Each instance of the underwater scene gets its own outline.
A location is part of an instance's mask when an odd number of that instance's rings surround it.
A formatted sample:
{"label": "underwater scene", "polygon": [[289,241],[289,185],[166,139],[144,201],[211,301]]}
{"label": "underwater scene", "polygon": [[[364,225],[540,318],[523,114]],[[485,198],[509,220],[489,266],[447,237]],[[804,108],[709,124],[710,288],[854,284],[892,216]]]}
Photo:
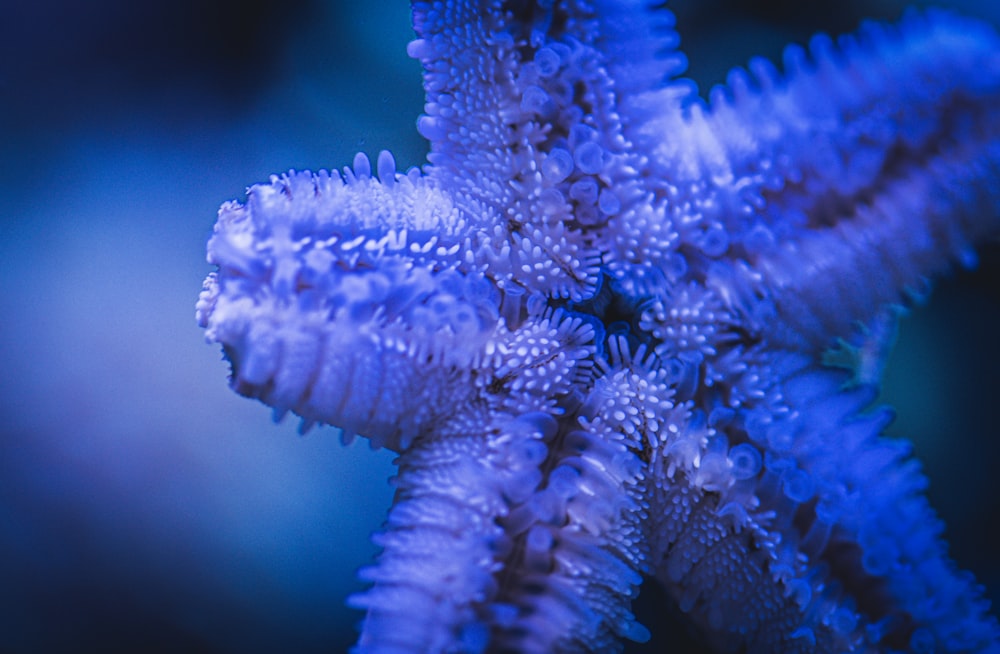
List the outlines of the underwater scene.
{"label": "underwater scene", "polygon": [[[203,279],[215,268],[205,258],[220,204],[245,200],[247,188],[288,170],[345,169],[363,151],[376,164],[380,150],[391,150],[398,172],[426,163],[427,142],[416,129],[424,102],[420,64],[406,55],[413,32],[408,4],[294,0],[276,8],[268,2],[96,0],[86,5],[46,0],[7,7],[0,29],[0,417],[0,652],[344,652],[356,643],[364,614],[346,601],[367,587],[356,571],[373,563],[378,552],[369,535],[383,524],[393,499],[394,453],[359,439],[344,447],[335,428],[321,425],[300,436],[298,418],[290,414],[275,425],[272,409],[229,389],[230,366],[196,321],[195,306]],[[954,268],[900,324],[877,403],[891,405],[897,416],[885,432],[911,441],[929,481],[928,499],[944,523],[949,555],[984,587],[995,617],[1000,601],[1000,485],[1000,431],[995,404],[1000,352],[1000,241],[985,244],[973,269]],[[801,3],[782,1],[680,0],[671,3],[688,69],[702,96],[757,54],[780,64],[784,45],[854,31],[864,19],[897,21],[909,4],[895,0]],[[646,582],[633,609],[653,638],[625,645],[626,652],[704,651],[664,594]],[[1000,28],[997,3],[957,0],[932,3]]]}

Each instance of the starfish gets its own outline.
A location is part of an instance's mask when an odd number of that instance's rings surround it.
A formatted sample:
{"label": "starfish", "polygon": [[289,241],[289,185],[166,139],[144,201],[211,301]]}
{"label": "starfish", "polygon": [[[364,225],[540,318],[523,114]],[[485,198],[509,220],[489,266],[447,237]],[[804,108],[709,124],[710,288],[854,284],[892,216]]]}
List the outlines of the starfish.
{"label": "starfish", "polygon": [[756,59],[703,100],[687,81],[671,14],[638,1],[413,1],[414,39],[408,53],[422,62],[427,101],[417,129],[431,143],[427,166],[402,172],[384,150],[374,165],[361,153],[344,172],[290,172],[249,188],[246,202],[223,204],[208,250],[212,265],[196,310],[209,340],[222,344],[236,392],[301,416],[304,429],[325,423],[399,453],[393,507],[375,540],[383,552],[362,575],[372,586],[350,601],[366,612],[356,652],[613,651],[651,635],[630,610],[644,576],[652,579],[713,649],[722,652],[1000,651],[1000,631],[977,584],[948,559],[939,521],[922,495],[926,482],[906,442],[881,436],[892,414],[872,405],[894,320],[952,263],[972,264],[975,245],[1000,231],[1000,37],[983,24],[944,13],[910,14],[898,26],[871,25],[836,41],[824,36],[785,53],[783,71]]}

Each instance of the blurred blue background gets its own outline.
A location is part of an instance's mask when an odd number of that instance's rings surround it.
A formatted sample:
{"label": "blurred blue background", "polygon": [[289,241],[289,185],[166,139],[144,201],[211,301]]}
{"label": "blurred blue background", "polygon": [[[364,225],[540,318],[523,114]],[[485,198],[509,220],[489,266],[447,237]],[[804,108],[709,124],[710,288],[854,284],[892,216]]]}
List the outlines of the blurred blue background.
{"label": "blurred blue background", "polygon": [[[220,0],[96,0],[86,3],[0,0],[0,487],[0,652],[332,652],[348,648],[361,615],[344,607],[345,596],[360,589],[354,570],[373,559],[368,533],[379,526],[391,499],[392,456],[360,443],[344,448],[329,428],[299,438],[293,421],[274,426],[267,408],[229,392],[218,348],[206,345],[194,319],[194,302],[207,271],[203,250],[219,203],[242,196],[246,186],[281,170],[345,166],[357,151],[392,150],[401,169],[422,163],[426,147],[413,129],[422,101],[418,66],[404,55],[410,33],[407,3],[283,2]],[[941,284],[931,303],[904,324],[886,384],[886,396],[900,411],[892,432],[914,438],[931,478],[931,498],[946,519],[954,556],[1000,599],[997,391],[1000,250],[993,246],[976,273],[962,273]],[[705,89],[755,53],[777,58],[784,43],[805,40],[818,29],[838,33],[854,29],[862,16],[897,18],[904,3],[689,0],[673,3],[693,75]],[[999,3],[941,2],[1000,25]]]}

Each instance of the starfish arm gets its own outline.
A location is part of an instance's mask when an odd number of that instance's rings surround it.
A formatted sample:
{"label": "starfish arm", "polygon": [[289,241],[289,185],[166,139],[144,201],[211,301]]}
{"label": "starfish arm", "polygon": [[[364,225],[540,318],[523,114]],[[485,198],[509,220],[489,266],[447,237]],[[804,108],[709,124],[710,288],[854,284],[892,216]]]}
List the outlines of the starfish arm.
{"label": "starfish arm", "polygon": [[623,639],[646,641],[650,632],[637,623],[629,608],[645,569],[645,547],[641,529],[643,469],[639,454],[641,437],[648,426],[653,425],[669,402],[660,403],[655,373],[640,366],[624,368],[618,362],[597,379],[587,394],[552,424],[546,439],[547,453],[541,464],[542,477],[537,491],[523,497],[500,522],[512,543],[511,553],[497,577],[502,620],[494,624],[491,648],[499,651],[538,652],[615,652],[621,649]]}
{"label": "starfish arm", "polygon": [[897,26],[867,25],[860,33],[833,41],[823,36],[813,39],[809,53],[795,46],[786,50],[784,78],[762,62],[752,64],[756,85],[741,72],[731,75],[729,88],[715,91],[710,114],[691,118],[712,129],[731,164],[729,182],[716,190],[730,199],[721,206],[742,203],[742,215],[726,224],[735,255],[748,261],[759,276],[760,292],[773,300],[784,327],[783,340],[825,349],[837,337],[849,337],[855,323],[869,324],[890,305],[924,293],[930,277],[945,270],[952,261],[975,262],[973,247],[1000,228],[1000,98],[1000,37],[986,25],[942,13],[911,14]]}
{"label": "starfish arm", "polygon": [[689,84],[668,85],[665,81],[684,69],[684,59],[672,49],[677,40],[668,11],[651,11],[645,2],[561,3],[555,4],[456,1],[440,3],[414,2],[414,26],[418,37],[408,51],[423,63],[427,101],[417,129],[431,142],[428,175],[453,191],[479,231],[473,238],[472,255],[503,286],[516,286],[551,297],[586,298],[598,286],[601,264],[631,261],[639,249],[657,262],[671,255],[676,234],[662,218],[663,205],[648,183],[647,161],[631,139],[652,105],[669,112],[692,90]]}
{"label": "starfish arm", "polygon": [[544,414],[517,419],[507,414],[455,416],[418,439],[398,458],[398,474],[392,481],[398,491],[383,530],[372,538],[383,549],[375,566],[361,571],[361,579],[372,583],[371,589],[351,598],[351,604],[366,611],[356,652],[481,652],[490,641],[493,628],[506,617],[503,605],[498,604],[499,587],[495,576],[514,545],[497,520],[509,514],[510,506],[532,492],[541,478],[539,467],[545,451],[545,428],[554,420]]}
{"label": "starfish arm", "polygon": [[628,606],[637,593],[645,558],[640,525],[642,466],[635,452],[643,429],[655,423],[658,406],[670,407],[656,392],[665,390],[650,369],[622,370],[601,376],[584,397],[574,397],[570,390],[590,387],[581,368],[592,354],[584,344],[593,336],[588,326],[576,320],[544,320],[497,339],[495,353],[480,369],[483,385],[475,400],[418,436],[398,460],[397,494],[385,528],[375,539],[384,549],[376,565],[362,574],[373,586],[352,602],[367,611],[358,651],[482,651],[486,648],[525,652],[617,651],[622,638],[647,640],[649,631],[637,624]]}
{"label": "starfish arm", "polygon": [[793,502],[795,510],[783,507],[785,515],[794,516],[794,525],[783,532],[806,558],[806,577],[812,581],[814,593],[829,600],[851,598],[842,604],[858,611],[864,647],[967,652],[994,652],[1000,644],[1000,627],[982,596],[984,590],[967,574],[956,569],[940,536],[944,528],[924,497],[927,483],[907,441],[880,436],[893,417],[888,409],[867,410],[878,390],[873,386],[850,386],[847,373],[810,363],[792,371],[776,385],[774,396],[783,407],[754,423],[751,438],[764,445],[771,473],[782,478],[783,502]]}
{"label": "starfish arm", "polygon": [[398,176],[382,163],[383,182],[371,177],[368,160],[362,156],[344,174],[293,172],[249,189],[246,204],[224,204],[208,247],[209,261],[219,267],[206,281],[196,312],[209,340],[221,343],[232,368],[230,382],[235,391],[273,406],[277,418],[289,411],[301,416],[303,431],[315,423],[339,426],[348,441],[358,434],[370,438],[374,446],[400,451],[423,429],[473,392],[469,378],[496,334],[500,320],[494,295],[481,276],[458,271],[462,224],[452,203],[418,175]]}
{"label": "starfish arm", "polygon": [[[717,651],[883,651],[890,649],[985,652],[997,647],[1000,631],[979,586],[948,559],[939,522],[923,495],[927,484],[905,441],[880,436],[893,415],[887,410],[867,410],[877,392],[873,386],[850,386],[848,372],[824,367],[807,354],[759,349],[744,353],[745,371],[693,396],[694,413],[704,415],[664,444],[649,476],[658,481],[650,497],[650,566],[669,594],[704,632]],[[721,398],[746,396],[730,407],[720,403]],[[701,423],[701,440],[691,435],[691,426]]]}

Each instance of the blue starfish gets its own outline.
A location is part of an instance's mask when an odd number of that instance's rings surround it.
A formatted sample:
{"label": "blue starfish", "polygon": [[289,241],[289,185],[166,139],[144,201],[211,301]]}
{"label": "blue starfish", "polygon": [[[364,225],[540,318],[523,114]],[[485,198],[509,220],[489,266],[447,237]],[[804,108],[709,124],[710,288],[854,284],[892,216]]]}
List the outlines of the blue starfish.
{"label": "blue starfish", "polygon": [[881,437],[891,413],[870,407],[897,310],[953,261],[972,262],[974,245],[1000,229],[1000,37],[981,24],[940,13],[911,15],[896,27],[869,25],[855,36],[787,50],[783,73],[757,59],[704,102],[678,76],[684,68],[670,14],[630,1],[413,2],[415,39],[408,51],[424,65],[427,103],[417,129],[432,143],[428,166],[400,173],[386,151],[372,168],[364,154],[340,172],[291,172],[249,189],[247,202],[224,204],[208,249],[212,272],[198,303],[198,320],[230,360],[234,390],[303,417],[303,428],[324,422],[399,453],[395,501],[376,543],[384,549],[375,566],[361,573],[373,586],[352,602],[367,611],[357,652],[617,651],[623,640],[645,641],[650,633],[630,612],[643,575],[652,576],[717,651],[999,651],[998,630],[978,587],[947,558],[939,523],[923,496],[925,480],[906,443]]}

